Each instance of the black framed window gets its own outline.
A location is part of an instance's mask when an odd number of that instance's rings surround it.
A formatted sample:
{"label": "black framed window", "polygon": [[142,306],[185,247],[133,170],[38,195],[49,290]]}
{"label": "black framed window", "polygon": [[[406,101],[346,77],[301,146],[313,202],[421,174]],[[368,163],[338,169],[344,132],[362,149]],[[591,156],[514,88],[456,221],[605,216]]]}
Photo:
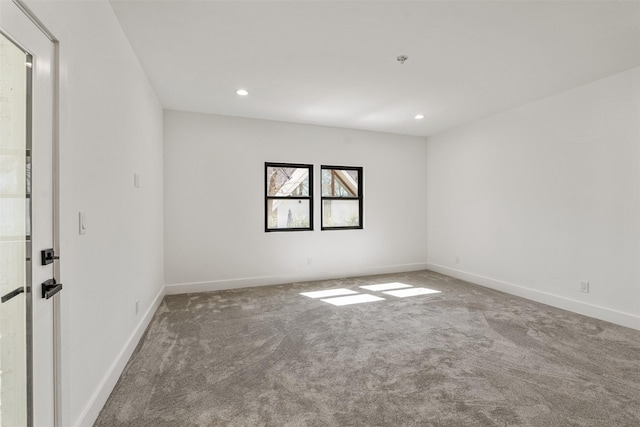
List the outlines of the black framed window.
{"label": "black framed window", "polygon": [[321,202],[322,230],[341,229],[363,229],[363,167],[331,166],[321,165],[321,177],[322,187]]}
{"label": "black framed window", "polygon": [[265,231],[296,231],[313,230],[313,165],[306,164],[274,163],[265,162]]}

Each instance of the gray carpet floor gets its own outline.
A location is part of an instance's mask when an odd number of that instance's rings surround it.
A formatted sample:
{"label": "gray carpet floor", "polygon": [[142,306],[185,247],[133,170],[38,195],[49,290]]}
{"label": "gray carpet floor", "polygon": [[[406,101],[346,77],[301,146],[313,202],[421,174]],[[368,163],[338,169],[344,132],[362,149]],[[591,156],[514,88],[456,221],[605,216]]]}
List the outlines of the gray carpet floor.
{"label": "gray carpet floor", "polygon": [[[542,426],[640,426],[640,332],[494,291],[429,271],[302,283],[165,297],[97,420],[96,426]],[[371,302],[338,306],[329,298],[312,298],[299,293],[340,288],[382,299]],[[441,292],[401,297],[359,287],[396,282]]]}

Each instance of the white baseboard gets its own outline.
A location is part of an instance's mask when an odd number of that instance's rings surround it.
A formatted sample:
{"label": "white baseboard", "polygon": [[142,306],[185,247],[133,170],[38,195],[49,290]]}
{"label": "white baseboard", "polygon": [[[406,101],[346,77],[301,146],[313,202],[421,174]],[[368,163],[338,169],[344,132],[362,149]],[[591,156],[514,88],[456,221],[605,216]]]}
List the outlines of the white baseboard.
{"label": "white baseboard", "polygon": [[595,318],[638,330],[640,330],[640,316],[615,310],[544,292],[502,281],[436,264],[429,263],[426,267],[430,270],[460,279],[489,288],[501,291],[572,312]]}
{"label": "white baseboard", "polygon": [[376,267],[366,267],[354,269],[336,270],[320,272],[280,275],[251,277],[219,280],[193,283],[182,283],[165,285],[165,291],[167,295],[215,291],[251,287],[321,280],[327,280],[339,278],[414,271],[423,270],[427,268],[427,262],[406,264],[391,265]]}
{"label": "white baseboard", "polygon": [[142,336],[158,308],[165,294],[165,289],[162,287],[121,350],[100,383],[97,389],[91,397],[81,414],[73,426],[77,427],[90,427],[93,425],[111,393]]}

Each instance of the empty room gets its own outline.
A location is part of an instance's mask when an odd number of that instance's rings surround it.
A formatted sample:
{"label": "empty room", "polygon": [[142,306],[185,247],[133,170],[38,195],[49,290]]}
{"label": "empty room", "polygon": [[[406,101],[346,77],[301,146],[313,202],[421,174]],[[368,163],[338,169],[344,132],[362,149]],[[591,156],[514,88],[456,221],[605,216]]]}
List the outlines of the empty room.
{"label": "empty room", "polygon": [[542,1],[0,0],[0,425],[4,427],[243,426],[640,426],[640,1]]}

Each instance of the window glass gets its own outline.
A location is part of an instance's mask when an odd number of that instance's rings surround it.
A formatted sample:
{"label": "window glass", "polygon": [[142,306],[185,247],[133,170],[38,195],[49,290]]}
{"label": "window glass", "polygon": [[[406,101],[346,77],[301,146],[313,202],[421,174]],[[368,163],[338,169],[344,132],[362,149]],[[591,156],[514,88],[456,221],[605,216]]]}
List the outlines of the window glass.
{"label": "window glass", "polygon": [[322,169],[322,196],[347,197],[357,197],[358,195],[359,170]]}
{"label": "window glass", "polygon": [[283,167],[267,166],[267,190],[267,196],[309,196],[309,168]]}
{"label": "window glass", "polygon": [[267,228],[272,229],[310,228],[310,201],[298,199],[287,200],[277,199],[268,199],[267,202],[268,221]]}
{"label": "window glass", "polygon": [[325,228],[330,227],[356,227],[360,225],[359,208],[359,202],[356,200],[323,200],[323,225]]}

